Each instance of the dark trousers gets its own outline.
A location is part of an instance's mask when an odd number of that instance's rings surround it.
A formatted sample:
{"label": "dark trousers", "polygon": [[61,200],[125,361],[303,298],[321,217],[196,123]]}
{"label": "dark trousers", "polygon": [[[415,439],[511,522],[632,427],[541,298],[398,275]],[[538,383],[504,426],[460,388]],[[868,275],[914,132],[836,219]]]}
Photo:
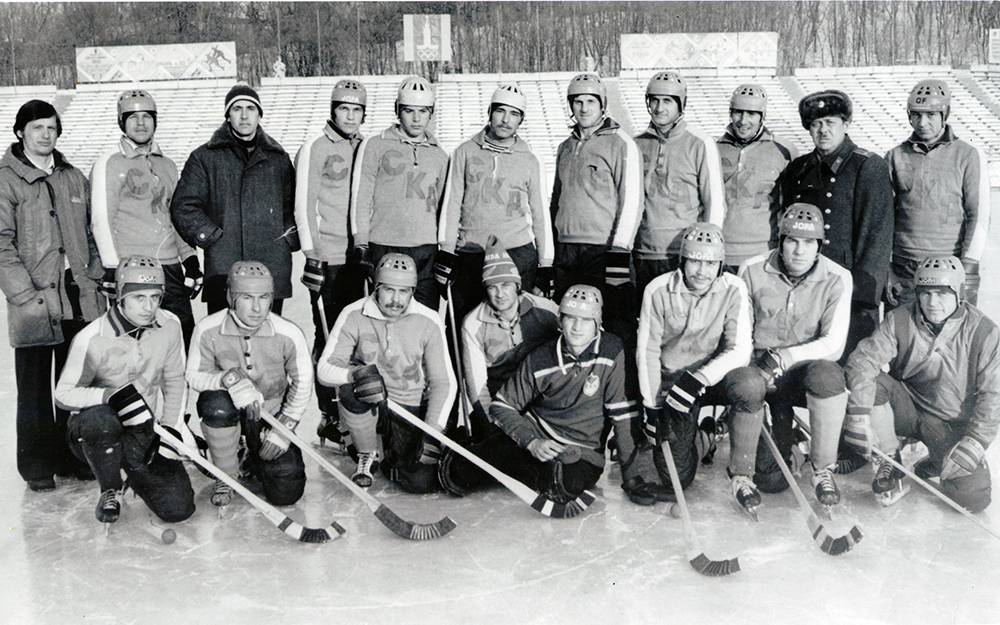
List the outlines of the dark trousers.
{"label": "dark trousers", "polygon": [[641,303],[645,290],[649,283],[662,274],[676,270],[680,265],[680,259],[679,255],[672,255],[665,259],[641,259],[633,256],[633,265],[635,269],[636,281],[636,289],[639,303]]}
{"label": "dark trousers", "polygon": [[433,274],[433,267],[436,255],[437,246],[432,244],[410,247],[389,246],[373,243],[369,245],[373,265],[377,268],[382,257],[389,253],[400,253],[411,257],[416,265],[418,281],[414,297],[418,302],[436,311],[439,309],[440,297],[436,281]]}
{"label": "dark trousers", "polygon": [[180,322],[185,345],[185,349],[189,347],[195,324],[190,297],[188,292],[184,285],[184,275],[181,263],[163,264],[165,283],[161,307],[177,316]]}
{"label": "dark trousers", "polygon": [[166,458],[157,453],[158,440],[154,435],[152,421],[135,426],[123,427],[116,412],[109,405],[103,404],[85,409],[70,416],[68,422],[68,444],[77,458],[88,463],[97,478],[101,491],[122,489],[121,469],[125,469],[129,486],[159,518],[167,522],[179,522],[188,518],[195,512],[194,495],[188,474],[179,460]]}
{"label": "dark trousers", "polygon": [[84,466],[71,452],[66,443],[66,430],[69,411],[54,407],[52,392],[53,359],[55,364],[55,379],[57,380],[66,361],[71,340],[86,324],[81,321],[62,321],[64,343],[52,346],[14,348],[17,394],[16,436],[17,440],[17,462],[19,474],[25,481],[51,477],[56,474],[69,475]]}
{"label": "dark trousers", "polygon": [[[333,327],[342,310],[349,304],[363,298],[365,275],[354,265],[326,265],[323,285],[319,292],[309,290],[313,322],[315,331],[313,349],[314,360],[318,361],[326,345],[325,335],[322,324],[329,330]],[[315,388],[320,411],[325,414],[337,416],[335,404],[336,393],[334,388],[322,385],[316,380]],[[321,297],[326,318],[322,319],[318,302]]]}

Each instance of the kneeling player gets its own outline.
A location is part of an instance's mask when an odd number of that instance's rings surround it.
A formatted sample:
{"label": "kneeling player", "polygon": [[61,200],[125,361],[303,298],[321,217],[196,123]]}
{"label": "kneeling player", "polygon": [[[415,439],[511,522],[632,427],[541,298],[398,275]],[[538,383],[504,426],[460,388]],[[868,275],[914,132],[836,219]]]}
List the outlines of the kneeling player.
{"label": "kneeling player", "polygon": [[[922,262],[914,273],[916,300],[890,312],[872,336],[862,341],[847,362],[847,376],[851,392],[845,429],[847,440],[866,453],[871,445],[900,461],[898,436],[918,438],[931,452],[914,470],[924,480],[939,475],[942,492],[973,513],[985,509],[991,502],[991,479],[984,453],[996,436],[1000,420],[1000,331],[995,323],[964,299],[965,268],[957,257],[937,255]],[[872,487],[886,505],[894,503],[902,474],[878,455],[873,458],[876,472]],[[888,374],[881,370],[888,363]]]}
{"label": "kneeling player", "polygon": [[[637,407],[625,397],[624,347],[619,337],[601,331],[602,299],[600,291],[593,286],[577,285],[568,289],[559,306],[561,336],[533,351],[496,395],[490,407],[490,418],[499,428],[480,442],[469,447],[471,451],[501,471],[543,493],[558,503],[568,503],[596,484],[604,469],[605,457],[603,443],[607,430],[613,425],[622,457],[628,458],[633,452],[632,420],[638,416]],[[473,488],[491,483],[492,479],[478,468],[449,450],[441,460],[448,470],[442,472],[442,484],[451,493],[461,495]]]}
{"label": "kneeling player", "polygon": [[60,406],[73,411],[68,422],[68,442],[74,454],[88,463],[96,476],[102,493],[96,509],[96,519],[107,524],[118,520],[124,488],[121,472],[124,468],[129,485],[158,517],[167,522],[184,521],[195,511],[191,482],[181,462],[166,449],[159,453],[158,439],[153,430],[153,419],[184,434],[184,440],[194,441],[183,419],[186,396],[183,338],[178,318],[160,307],[164,286],[164,272],[159,263],[151,258],[136,256],[121,259],[116,271],[117,305],[83,329],[74,340],[54,394]]}
{"label": "kneeling player", "polygon": [[[274,289],[272,276],[266,266],[256,261],[237,261],[229,271],[227,296],[229,308],[210,315],[196,325],[185,375],[192,389],[199,392],[197,407],[213,462],[228,475],[236,478],[240,472],[238,450],[241,434],[245,434],[246,446],[243,469],[260,479],[266,499],[276,505],[290,505],[298,501],[304,490],[306,478],[301,451],[259,419],[259,411],[267,411],[290,429],[295,429],[311,397],[313,380],[313,368],[309,348],[300,327],[271,311]],[[225,482],[217,479],[211,501],[216,506],[229,505],[233,489]],[[240,380],[229,386],[232,379]]]}
{"label": "kneeling player", "polygon": [[418,283],[416,263],[405,254],[389,253],[382,257],[376,270],[374,293],[346,307],[338,318],[318,364],[317,376],[322,384],[338,387],[341,422],[347,425],[358,452],[358,467],[352,478],[358,485],[366,488],[371,485],[379,451],[378,427],[385,431],[385,456],[381,465],[384,474],[408,492],[425,493],[438,490],[437,463],[441,450],[434,439],[424,435],[416,428],[384,412],[387,396],[440,431],[445,429],[457,386],[448,358],[444,327],[439,316],[413,297]]}

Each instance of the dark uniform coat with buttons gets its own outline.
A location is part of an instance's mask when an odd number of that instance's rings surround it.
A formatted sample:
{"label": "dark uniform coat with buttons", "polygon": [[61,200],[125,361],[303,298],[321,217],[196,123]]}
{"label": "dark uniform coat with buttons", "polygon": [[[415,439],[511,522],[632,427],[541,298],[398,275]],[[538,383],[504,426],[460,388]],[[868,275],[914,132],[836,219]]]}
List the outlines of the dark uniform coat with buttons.
{"label": "dark uniform coat with buttons", "polygon": [[894,207],[893,192],[887,164],[880,156],[856,146],[847,135],[839,148],[831,154],[821,158],[816,150],[791,161],[781,180],[784,208],[796,202],[812,203],[822,211],[827,231],[822,251],[824,255],[851,272],[853,279],[853,303],[869,309],[878,307],[887,281],[893,241]]}
{"label": "dark uniform coat with buttons", "polygon": [[292,264],[291,253],[300,249],[294,218],[294,191],[295,175],[290,158],[283,148],[259,127],[256,136],[256,147],[247,158],[233,136],[227,122],[217,129],[210,140],[193,151],[186,163],[173,196],[170,208],[174,226],[186,243],[205,249],[205,278],[227,275],[233,263],[240,260],[255,260],[265,264],[273,276],[276,299],[288,298],[292,295],[291,276]]}
{"label": "dark uniform coat with buttons", "polygon": [[90,229],[89,190],[86,176],[66,161],[60,152],[54,150],[54,172],[47,174],[27,161],[20,143],[13,143],[0,161],[0,288],[7,299],[9,340],[13,348],[53,345],[63,343],[62,321],[74,319],[74,309],[65,285],[65,268],[68,264],[74,281],[79,288],[79,314],[84,322],[94,321],[102,312],[104,303],[97,293],[98,281],[104,274],[98,250]]}

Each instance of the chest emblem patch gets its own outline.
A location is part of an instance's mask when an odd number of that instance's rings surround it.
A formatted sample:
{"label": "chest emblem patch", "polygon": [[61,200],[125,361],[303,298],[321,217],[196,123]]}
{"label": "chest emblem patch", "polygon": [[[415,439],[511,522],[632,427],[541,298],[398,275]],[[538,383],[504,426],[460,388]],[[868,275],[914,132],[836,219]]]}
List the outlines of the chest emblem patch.
{"label": "chest emblem patch", "polygon": [[583,392],[586,396],[591,397],[597,392],[599,385],[599,377],[592,373],[587,378],[584,383]]}

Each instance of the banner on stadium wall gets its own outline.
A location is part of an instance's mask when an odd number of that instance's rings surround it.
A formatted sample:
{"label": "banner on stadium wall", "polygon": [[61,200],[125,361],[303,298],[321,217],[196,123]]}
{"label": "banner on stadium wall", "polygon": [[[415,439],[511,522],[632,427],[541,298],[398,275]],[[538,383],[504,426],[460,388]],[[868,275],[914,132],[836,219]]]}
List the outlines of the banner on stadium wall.
{"label": "banner on stadium wall", "polygon": [[77,81],[83,83],[124,82],[139,82],[164,80],[219,78],[235,78],[237,74],[235,42],[213,42],[207,43],[134,46],[81,47],[76,49]]}
{"label": "banner on stadium wall", "polygon": [[450,62],[452,57],[450,37],[450,15],[422,15],[404,15],[403,59],[408,62],[421,61],[443,61]]}
{"label": "banner on stadium wall", "polygon": [[644,34],[626,34],[621,36],[621,69],[753,67],[777,67],[778,32],[749,32],[742,33]]}

